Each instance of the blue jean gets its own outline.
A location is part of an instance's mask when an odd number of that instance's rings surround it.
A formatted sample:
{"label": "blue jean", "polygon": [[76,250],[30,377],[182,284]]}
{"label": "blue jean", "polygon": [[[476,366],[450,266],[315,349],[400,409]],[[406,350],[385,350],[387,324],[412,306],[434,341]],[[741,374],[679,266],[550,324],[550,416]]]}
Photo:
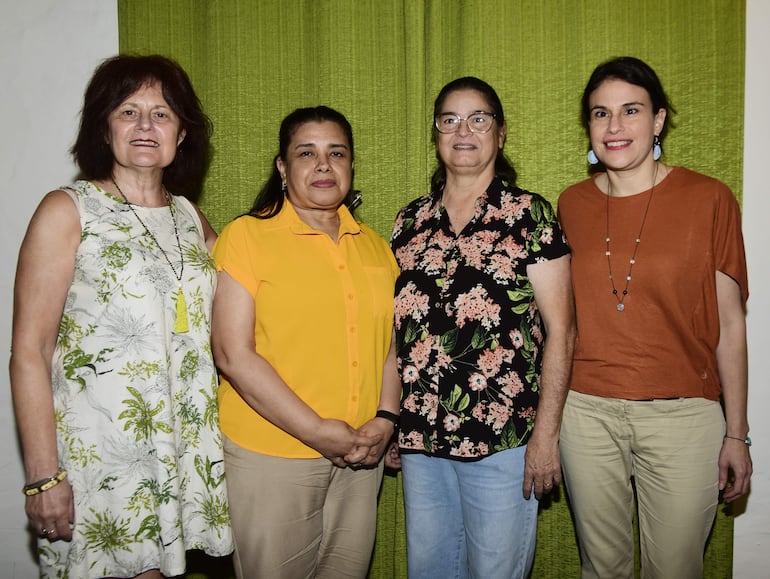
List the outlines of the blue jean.
{"label": "blue jean", "polygon": [[415,454],[402,454],[402,467],[406,520],[408,573],[409,579],[519,579],[527,577],[534,557],[538,503],[534,496],[528,500],[524,499],[522,489],[526,446],[499,452],[474,462],[464,462]]}

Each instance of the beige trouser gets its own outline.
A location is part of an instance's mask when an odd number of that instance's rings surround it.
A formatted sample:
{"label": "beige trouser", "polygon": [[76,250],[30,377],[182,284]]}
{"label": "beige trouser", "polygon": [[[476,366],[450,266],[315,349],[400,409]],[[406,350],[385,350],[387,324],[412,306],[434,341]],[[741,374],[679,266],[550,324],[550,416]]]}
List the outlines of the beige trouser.
{"label": "beige trouser", "polygon": [[634,579],[634,541],[632,523],[634,504],[633,475],[637,498],[643,579],[702,578],[705,543],[713,523],[718,501],[718,458],[725,429],[720,403],[700,398],[644,401],[631,401],[591,396],[570,391],[565,405],[560,440],[560,448],[567,490],[574,516],[580,547],[583,579]]}
{"label": "beige trouser", "polygon": [[377,499],[383,471],[382,461],[377,468],[356,470],[336,468],[328,459],[288,459],[258,454],[241,447],[224,437],[226,479],[235,545],[234,564],[237,577],[243,579],[364,578],[367,573],[375,538]]}

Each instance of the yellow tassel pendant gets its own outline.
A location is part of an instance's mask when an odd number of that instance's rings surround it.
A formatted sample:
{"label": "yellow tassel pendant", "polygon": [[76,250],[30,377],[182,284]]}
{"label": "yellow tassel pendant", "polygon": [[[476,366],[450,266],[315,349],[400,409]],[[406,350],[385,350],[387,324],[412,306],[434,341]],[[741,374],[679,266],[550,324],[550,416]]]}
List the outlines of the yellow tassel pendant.
{"label": "yellow tassel pendant", "polygon": [[178,290],[176,305],[176,320],[174,330],[175,333],[185,333],[189,331],[189,325],[187,311],[187,306],[181,285]]}

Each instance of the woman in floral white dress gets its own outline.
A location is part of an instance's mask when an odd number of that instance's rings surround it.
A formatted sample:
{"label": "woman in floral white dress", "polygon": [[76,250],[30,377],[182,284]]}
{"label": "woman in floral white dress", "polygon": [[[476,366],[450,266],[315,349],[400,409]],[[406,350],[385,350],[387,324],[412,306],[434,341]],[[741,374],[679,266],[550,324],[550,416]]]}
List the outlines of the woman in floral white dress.
{"label": "woman in floral white dress", "polygon": [[48,193],[35,213],[20,251],[15,290],[11,375],[14,404],[24,457],[26,509],[32,531],[38,535],[41,577],[161,577],[183,574],[187,549],[199,549],[219,557],[232,551],[216,402],[217,379],[209,343],[211,306],[216,277],[209,251],[216,235],[204,217],[186,198],[168,193],[194,192],[201,185],[211,129],[187,76],[178,65],[164,57],[117,57],[105,61],[96,71],[85,94],[81,128],[72,152],[87,179]]}

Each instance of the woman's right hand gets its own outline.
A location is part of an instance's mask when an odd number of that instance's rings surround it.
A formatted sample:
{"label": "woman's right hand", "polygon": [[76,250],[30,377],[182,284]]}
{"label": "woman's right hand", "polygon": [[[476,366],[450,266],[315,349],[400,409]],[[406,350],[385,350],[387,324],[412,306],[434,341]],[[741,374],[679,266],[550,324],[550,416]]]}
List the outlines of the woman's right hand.
{"label": "woman's right hand", "polygon": [[338,467],[344,467],[361,462],[366,458],[372,447],[380,443],[382,436],[378,435],[367,436],[354,429],[344,421],[333,419],[322,419],[311,440],[305,442]]}
{"label": "woman's right hand", "polygon": [[67,541],[72,540],[72,523],[74,523],[74,506],[72,490],[66,479],[48,490],[26,498],[25,508],[31,529],[40,537],[47,538],[52,541],[61,539]]}
{"label": "woman's right hand", "polygon": [[393,441],[389,446],[384,456],[385,462],[385,467],[389,469],[396,470],[400,470],[402,465],[398,443]]}

